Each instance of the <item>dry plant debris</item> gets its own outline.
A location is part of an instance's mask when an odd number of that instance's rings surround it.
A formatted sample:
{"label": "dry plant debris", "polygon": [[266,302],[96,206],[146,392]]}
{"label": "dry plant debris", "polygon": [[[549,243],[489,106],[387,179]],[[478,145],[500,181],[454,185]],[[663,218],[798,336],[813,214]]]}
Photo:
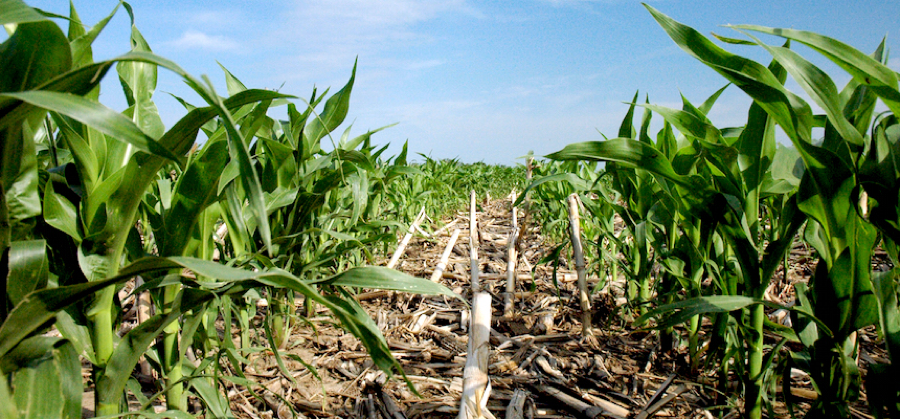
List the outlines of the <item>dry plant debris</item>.
{"label": "dry plant debris", "polygon": [[[538,226],[526,226],[517,263],[517,288],[512,315],[503,317],[509,236],[512,230],[509,199],[498,199],[479,206],[479,246],[481,280],[493,297],[490,364],[491,394],[486,408],[497,418],[646,418],[651,417],[712,418],[709,408],[715,407],[727,417],[739,417],[742,405],[736,395],[726,399],[714,390],[715,378],[691,375],[685,348],[662,352],[654,331],[631,329],[622,317],[624,279],[619,278],[601,292],[591,295],[594,326],[594,338],[582,339],[581,314],[574,262],[557,270],[558,290],[552,283],[553,268],[542,264],[530,271],[549,246],[542,241]],[[469,310],[462,302],[441,297],[422,296],[383,291],[362,290],[356,296],[381,329],[417,394],[410,390],[399,373],[392,380],[376,368],[357,339],[323,317],[311,319],[317,326],[297,328],[282,355],[294,381],[282,376],[270,351],[253,357],[245,373],[268,390],[255,399],[246,388],[234,385],[229,394],[236,414],[243,418],[361,418],[372,419],[455,418],[458,414],[467,349]],[[470,301],[468,245],[460,239],[451,250],[445,268],[433,276],[455,228],[446,228],[429,237],[419,234],[411,240],[396,269],[424,278],[434,277]],[[812,270],[811,250],[798,244],[791,253],[790,274],[779,273],[766,296],[779,303],[793,301],[793,282],[807,281]],[[886,359],[887,355],[872,343],[878,339],[872,327],[861,334],[862,350],[861,365]],[[801,409],[809,405],[802,402],[815,396],[807,376],[794,374],[792,388]],[[468,216],[461,215],[445,223],[461,230],[461,237],[468,237]],[[782,403],[775,401],[776,413],[788,415]],[[866,412],[864,396],[855,411]],[[591,287],[599,280],[588,278]],[[302,359],[314,372],[295,359]]]}

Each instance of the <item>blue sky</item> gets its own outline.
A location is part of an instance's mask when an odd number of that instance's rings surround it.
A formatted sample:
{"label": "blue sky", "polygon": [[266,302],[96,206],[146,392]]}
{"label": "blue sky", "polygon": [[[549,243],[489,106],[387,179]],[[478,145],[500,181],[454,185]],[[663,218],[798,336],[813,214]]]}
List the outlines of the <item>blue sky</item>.
{"label": "blue sky", "polygon": [[[348,120],[355,135],[390,124],[399,124],[373,136],[375,144],[392,143],[391,154],[408,139],[410,151],[438,158],[458,158],[463,161],[513,164],[530,150],[539,156],[559,150],[568,143],[603,139],[598,131],[613,137],[636,90],[660,105],[680,107],[680,93],[697,105],[726,83],[721,77],[677,48],[638,1],[614,0],[429,1],[407,0],[282,0],[206,1],[132,0],[137,26],[157,54],[173,60],[194,75],[208,74],[222,95],[226,90],[218,61],[249,87],[278,89],[285,93],[307,98],[313,87],[339,89],[347,81],[356,56],[359,64]],[[659,0],[648,4],[707,35],[712,32],[736,38],[741,35],[722,24],[751,24],[809,30],[832,36],[868,53],[887,35],[889,47],[896,51],[900,15],[900,1],[699,1]],[[199,105],[201,101],[176,77],[161,70],[156,99],[163,120],[169,127],[186,112],[167,92]],[[110,58],[128,51],[129,18],[121,8],[94,45],[95,60]],[[733,86],[723,95],[709,116],[719,126],[736,126],[744,123],[749,100]],[[83,22],[92,25],[112,11],[116,1],[74,1]],[[126,106],[116,79],[111,73],[104,83],[100,101],[119,111]],[[801,53],[828,71],[840,87],[850,78],[807,49]],[[57,0],[25,0],[29,5],[60,14],[68,14],[68,2]],[[729,46],[725,48],[767,63],[769,58],[759,47]],[[891,58],[890,67],[900,71],[900,58]],[[790,90],[801,91],[790,80]],[[773,45],[782,41],[762,38]]]}

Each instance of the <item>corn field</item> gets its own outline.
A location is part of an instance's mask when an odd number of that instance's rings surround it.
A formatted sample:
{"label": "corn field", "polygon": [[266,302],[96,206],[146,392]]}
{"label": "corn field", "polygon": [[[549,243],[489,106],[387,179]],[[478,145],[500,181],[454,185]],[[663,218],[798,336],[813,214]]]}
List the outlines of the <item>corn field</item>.
{"label": "corn field", "polygon": [[[653,104],[649,95],[631,97],[618,132],[597,141],[570,144],[556,152],[510,167],[409,155],[407,143],[395,157],[376,141],[381,128],[358,134],[337,131],[348,116],[357,69],[354,62],[346,85],[301,96],[248,87],[223,66],[224,97],[206,76],[198,78],[153,51],[136,26],[131,5],[121,3],[93,27],[82,23],[73,5],[64,29],[45,13],[16,0],[0,1],[0,21],[9,32],[0,53],[0,418],[155,417],[253,418],[268,417],[461,417],[735,417],[900,418],[900,373],[891,358],[900,352],[899,260],[900,256],[900,74],[888,68],[884,42],[869,55],[827,36],[799,30],[746,25],[730,26],[742,39],[714,36],[722,44],[761,48],[772,57],[764,64],[727,51],[705,36],[648,5],[649,14],[680,49],[722,76],[721,89],[695,106],[685,95],[680,110]],[[179,97],[185,115],[167,129],[154,103],[159,70],[177,74],[204,102],[193,104]],[[131,18],[130,50],[111,60],[94,62],[91,45],[120,7]],[[725,89],[738,89],[752,99],[743,126],[716,127],[708,116]],[[119,113],[99,103],[101,79],[117,76],[129,108]],[[845,74],[829,75],[791,47],[798,44],[836,64]],[[781,46],[763,43],[760,34],[783,39]],[[798,94],[784,87],[788,76],[804,91]],[[653,117],[663,128],[651,133]],[[851,77],[841,88],[833,80]]]}

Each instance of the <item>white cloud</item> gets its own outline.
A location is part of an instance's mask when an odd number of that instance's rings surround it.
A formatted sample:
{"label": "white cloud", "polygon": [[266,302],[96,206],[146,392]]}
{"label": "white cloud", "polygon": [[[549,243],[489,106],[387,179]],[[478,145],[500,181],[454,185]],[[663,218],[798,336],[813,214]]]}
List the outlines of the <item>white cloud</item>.
{"label": "white cloud", "polygon": [[229,25],[237,23],[239,20],[239,12],[220,10],[205,10],[187,15],[184,20],[189,23],[195,25]]}
{"label": "white cloud", "polygon": [[[636,3],[640,0],[539,0],[542,2],[551,4],[554,6],[575,6],[589,4],[617,4],[631,2]],[[651,2],[660,0],[643,0],[645,1],[649,1]]]}
{"label": "white cloud", "polygon": [[276,66],[280,68],[287,79],[305,78],[312,75],[310,69],[319,74],[328,74],[347,67],[357,55],[370,67],[370,72],[375,67],[388,71],[419,71],[443,65],[446,61],[439,57],[408,59],[388,58],[397,55],[394,51],[438,41],[419,25],[447,15],[463,15],[478,18],[482,17],[481,13],[462,0],[441,1],[419,0],[311,0],[297,3],[281,20],[290,24],[273,30],[267,35],[272,39],[264,44],[288,45]]}
{"label": "white cloud", "polygon": [[454,0],[445,2],[412,0],[314,0],[300,3],[291,13],[288,21],[292,22],[291,27],[286,28],[295,38],[307,45],[314,45],[324,43],[363,46],[382,48],[398,42],[405,43],[427,41],[430,37],[412,27],[417,24],[428,21],[449,13],[480,14],[461,0]]}
{"label": "white cloud", "polygon": [[323,22],[334,19],[356,23],[356,28],[346,27],[339,29],[352,31],[356,29],[385,28],[408,25],[432,19],[444,13],[457,12],[479,15],[478,11],[466,4],[464,0],[438,1],[404,0],[316,0],[306,3],[298,11],[316,16],[318,20]]}
{"label": "white cloud", "polygon": [[176,40],[169,42],[172,47],[183,49],[200,49],[216,51],[223,51],[238,49],[238,43],[226,37],[218,35],[209,35],[203,32],[193,29],[189,29],[183,33],[181,37]]}

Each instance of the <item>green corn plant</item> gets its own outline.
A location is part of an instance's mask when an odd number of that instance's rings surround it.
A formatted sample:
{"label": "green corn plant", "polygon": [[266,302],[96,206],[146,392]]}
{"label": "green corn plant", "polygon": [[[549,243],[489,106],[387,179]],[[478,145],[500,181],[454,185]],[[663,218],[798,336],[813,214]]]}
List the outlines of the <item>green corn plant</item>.
{"label": "green corn plant", "polygon": [[[744,330],[745,394],[748,417],[760,417],[762,402],[761,388],[766,364],[773,359],[764,360],[762,341],[764,315],[761,297],[771,277],[805,218],[791,205],[784,207],[786,222],[781,223],[779,230],[763,248],[759,212],[760,200],[770,195],[789,193],[781,182],[774,182],[765,176],[775,154],[773,124],[761,108],[751,108],[747,125],[738,130],[718,130],[704,116],[717,97],[719,91],[698,109],[685,100],[682,111],[644,104],[647,109],[658,113],[686,138],[676,143],[670,136],[662,135],[658,143],[621,138],[601,142],[571,145],[548,157],[563,159],[601,159],[644,169],[667,193],[671,213],[677,216],[668,225],[677,224],[681,234],[674,236],[675,241],[656,245],[667,255],[662,261],[670,274],[681,279],[682,286],[693,298],[659,307],[647,313],[638,321],[667,312],[671,316],[659,326],[668,326],[690,320],[689,336],[695,335],[701,313],[725,313],[750,306],[743,316],[738,316],[735,323]],[[651,9],[654,15],[676,40],[693,39],[699,36]],[[736,324],[717,314],[714,336],[723,343],[728,324]],[[715,295],[702,296],[698,285],[709,277],[716,285]],[[725,214],[711,213],[709,208],[726,208]],[[695,367],[698,357],[697,349],[690,351]],[[698,343],[694,337],[689,343],[691,348],[698,348]],[[741,269],[724,269],[731,264]],[[781,66],[773,62],[775,70]],[[781,86],[776,77],[773,82]]]}
{"label": "green corn plant", "polygon": [[[19,227],[23,216],[33,217],[41,214],[42,207],[38,198],[36,157],[33,138],[48,109],[71,120],[96,125],[99,135],[117,135],[119,139],[132,148],[157,153],[163,159],[177,159],[172,152],[142,132],[126,118],[96,104],[83,95],[93,95],[102,76],[116,61],[85,65],[85,56],[89,57],[90,43],[105,23],[104,21],[88,33],[70,31],[75,48],[74,61],[69,41],[58,27],[21,2],[11,2],[8,9],[4,8],[4,24],[16,24],[15,31],[2,46],[3,63],[2,98],[3,162],[2,211],[0,249],[6,262],[13,232],[18,236],[22,233],[5,226]],[[39,273],[25,276],[15,266],[8,272],[4,271],[4,284],[11,284],[16,288],[33,292],[47,285],[47,275]],[[76,224],[65,218],[75,209],[56,200],[50,207],[52,222],[75,234],[80,234]],[[30,258],[23,259],[17,256],[13,261],[41,261],[42,266],[47,264],[46,251],[30,245]],[[8,303],[17,307],[28,299],[14,293],[12,301],[4,288],[4,314],[8,314]],[[39,48],[47,52],[37,56],[30,52]],[[10,341],[10,347],[5,349],[6,354],[19,341]],[[40,68],[39,72],[28,72],[28,68]],[[111,290],[102,292],[101,298],[111,294]],[[70,388],[78,388],[70,383],[65,384]],[[23,394],[27,394],[27,387],[22,387]]]}
{"label": "green corn plant", "polygon": [[[847,417],[847,403],[857,395],[858,375],[852,357],[856,349],[852,337],[858,328],[875,323],[878,317],[870,280],[869,261],[877,238],[875,229],[858,214],[859,184],[857,163],[864,150],[866,133],[877,97],[894,113],[898,107],[897,74],[883,66],[878,60],[884,59],[881,46],[872,58],[835,40],[808,32],[743,25],[736,29],[777,35],[811,46],[850,73],[855,78],[840,92],[827,75],[794,52],[784,47],[768,46],[751,37],[755,43],[765,48],[825,112],[824,117],[818,119],[813,116],[808,104],[786,90],[770,70],[754,62],[725,52],[694,31],[679,24],[650,8],[656,19],[681,47],[740,87],[783,129],[799,152],[806,170],[797,193],[797,209],[814,222],[807,227],[805,237],[818,251],[820,259],[807,296],[802,287],[798,289],[804,308],[801,317],[804,321],[797,324],[798,335],[807,348],[807,358],[797,358],[809,367],[817,389],[821,394],[810,413],[813,417]],[[811,127],[825,124],[825,137],[820,145],[814,145],[811,136]],[[750,416],[759,417],[758,409],[751,409]]]}
{"label": "green corn plant", "polygon": [[[900,126],[894,114],[884,114],[877,118],[872,130],[870,146],[859,172],[860,182],[869,195],[869,221],[873,223],[882,235],[883,243],[892,261],[896,267],[900,250],[897,245],[900,236],[898,210],[900,206],[895,194],[900,178],[897,163],[900,141]],[[879,327],[890,357],[890,363],[871,365],[867,380],[867,385],[870,404],[873,415],[880,418],[897,417],[900,413],[900,406],[896,402],[900,393],[900,388],[894,378],[898,372],[896,360],[900,350],[900,309],[898,309],[898,277],[896,268],[887,272],[873,274],[872,279],[879,316]]]}
{"label": "green corn plant", "polygon": [[[88,281],[116,274],[136,219],[138,207],[147,188],[167,161],[163,159],[139,153],[132,145],[98,133],[87,127],[60,117],[55,122],[62,127],[63,138],[73,156],[79,179],[87,191],[79,203],[81,216],[79,220],[83,233],[74,239],[79,242],[79,263]],[[192,144],[199,127],[215,116],[231,119],[226,107],[216,94],[182,71],[175,65],[158,59],[153,62],[132,62],[118,65],[118,70],[130,107],[125,113],[144,130],[159,138],[160,150],[174,149],[174,155],[183,155]],[[112,288],[106,288],[98,297],[88,311],[89,330],[92,340],[98,390],[97,413],[113,413],[119,410],[116,391],[107,391],[105,369],[115,349],[113,320],[115,310]],[[156,77],[156,66],[160,64],[175,70],[188,80],[192,86],[214,105],[190,114],[164,134],[151,97]],[[163,355],[166,376],[172,374],[175,382],[181,379],[174,359],[177,324],[169,324],[165,346],[169,348]],[[249,166],[248,153],[236,131],[231,129],[228,146],[239,162],[245,160],[244,174]],[[164,314],[169,314],[179,294],[177,286],[171,286],[163,292],[160,305]],[[149,49],[137,29],[132,25],[133,54],[149,57]],[[242,177],[245,189],[260,191],[258,180],[250,173]],[[178,249],[169,249],[170,243],[157,237],[157,245],[163,244],[166,255],[178,254]],[[182,408],[181,399],[173,393],[170,399],[171,408]],[[250,102],[272,97],[272,92],[259,92]],[[178,384],[171,386],[173,392],[180,391]],[[184,231],[190,231],[187,224]]]}
{"label": "green corn plant", "polygon": [[[269,118],[259,108],[246,114],[259,119],[243,121],[240,127],[252,127],[246,138],[256,138],[251,150],[257,172],[263,182],[267,213],[272,229],[272,245],[267,247],[254,230],[255,224],[244,210],[241,191],[234,191],[236,205],[229,201],[229,211],[225,214],[232,261],[240,265],[266,269],[285,269],[307,280],[323,295],[335,299],[361,313],[362,309],[355,300],[348,298],[344,289],[320,278],[373,259],[366,247],[395,239],[384,228],[400,224],[375,218],[385,215],[380,208],[386,188],[397,179],[418,174],[418,170],[406,168],[405,149],[387,166],[378,159],[385,147],[376,150],[370,143],[370,137],[380,129],[351,138],[347,129],[330,152],[324,152],[321,142],[330,139],[330,135],[346,116],[356,68],[343,88],[326,100],[314,92],[305,111],[301,113],[292,105],[288,105],[288,120],[279,121]],[[265,327],[273,352],[287,344],[287,333],[295,323],[294,290],[272,287],[265,291],[269,304]],[[360,336],[379,366],[392,368],[398,365],[383,348],[384,339],[377,330]],[[367,286],[415,291],[409,284],[372,281]],[[231,94],[240,94],[244,88],[240,81],[225,70]],[[239,305],[238,316],[245,325],[251,307]],[[317,300],[306,296],[308,314]],[[324,110],[320,113],[314,112],[314,106],[324,100]],[[242,350],[248,350],[250,342],[244,338]]]}
{"label": "green corn plant", "polygon": [[[13,1],[0,12],[4,24],[17,24],[16,30],[0,48],[4,67],[0,93],[3,175],[0,184],[0,250],[3,257],[3,322],[0,326],[0,369],[14,377],[15,392],[0,388],[4,406],[17,406],[28,415],[75,416],[81,395],[77,369],[77,354],[82,353],[92,362],[97,398],[96,413],[117,413],[133,367],[158,336],[176,336],[180,317],[190,320],[183,345],[163,338],[160,351],[167,388],[174,389],[169,406],[180,408],[178,364],[203,317],[201,308],[221,296],[242,295],[267,285],[288,288],[337,310],[343,324],[374,347],[380,367],[395,367],[376,328],[355,308],[344,309],[340,298],[321,296],[292,276],[288,283],[268,281],[221,286],[220,282],[184,282],[175,274],[186,267],[202,278],[228,280],[244,274],[200,264],[196,259],[175,259],[201,248],[200,256],[210,255],[211,246],[192,243],[191,221],[203,217],[207,229],[223,206],[214,205],[220,197],[215,178],[192,184],[207,169],[223,164],[225,151],[233,168],[230,189],[241,188],[252,214],[265,214],[263,195],[242,133],[232,113],[239,115],[246,106],[285,97],[274,92],[247,90],[222,101],[208,86],[183,72],[177,65],[150,53],[138,30],[132,29],[133,52],[114,60],[92,64],[89,46],[108,18],[86,32],[79,32],[80,23],[73,9],[69,37],[23,3]],[[211,105],[192,110],[168,131],[163,131],[151,100],[157,65],[175,71]],[[114,287],[136,274],[164,280],[144,287],[158,294],[161,312],[119,339],[114,338],[117,305]],[[411,291],[421,288],[416,281],[400,274],[366,269],[351,271],[349,283],[340,275],[318,281],[332,287],[381,285]],[[96,103],[97,87],[104,74],[116,63],[130,107],[122,116]],[[159,175],[174,161],[179,179],[157,214],[137,215],[150,185],[166,178]],[[195,158],[186,162],[183,157],[201,129],[205,129],[216,116],[222,121],[221,130]],[[258,216],[253,228],[264,249],[272,248],[267,219]],[[54,321],[66,339],[44,339],[38,333]],[[145,249],[154,248],[170,255],[170,259],[142,258]],[[41,163],[48,171],[38,172],[36,144],[47,145]],[[211,388],[195,380],[191,385],[201,394]],[[34,56],[35,42],[51,53]],[[138,232],[154,237],[142,245]],[[29,398],[29,393],[47,395],[41,399]],[[211,188],[194,194],[190,187]],[[41,72],[25,73],[24,68],[39,68]],[[134,225],[140,217],[143,223],[140,232]],[[187,228],[178,231],[179,222],[187,222]],[[124,258],[136,261],[122,268]],[[29,365],[27,359],[46,359]],[[29,231],[36,216],[37,230]],[[49,109],[52,120],[43,119]]]}

